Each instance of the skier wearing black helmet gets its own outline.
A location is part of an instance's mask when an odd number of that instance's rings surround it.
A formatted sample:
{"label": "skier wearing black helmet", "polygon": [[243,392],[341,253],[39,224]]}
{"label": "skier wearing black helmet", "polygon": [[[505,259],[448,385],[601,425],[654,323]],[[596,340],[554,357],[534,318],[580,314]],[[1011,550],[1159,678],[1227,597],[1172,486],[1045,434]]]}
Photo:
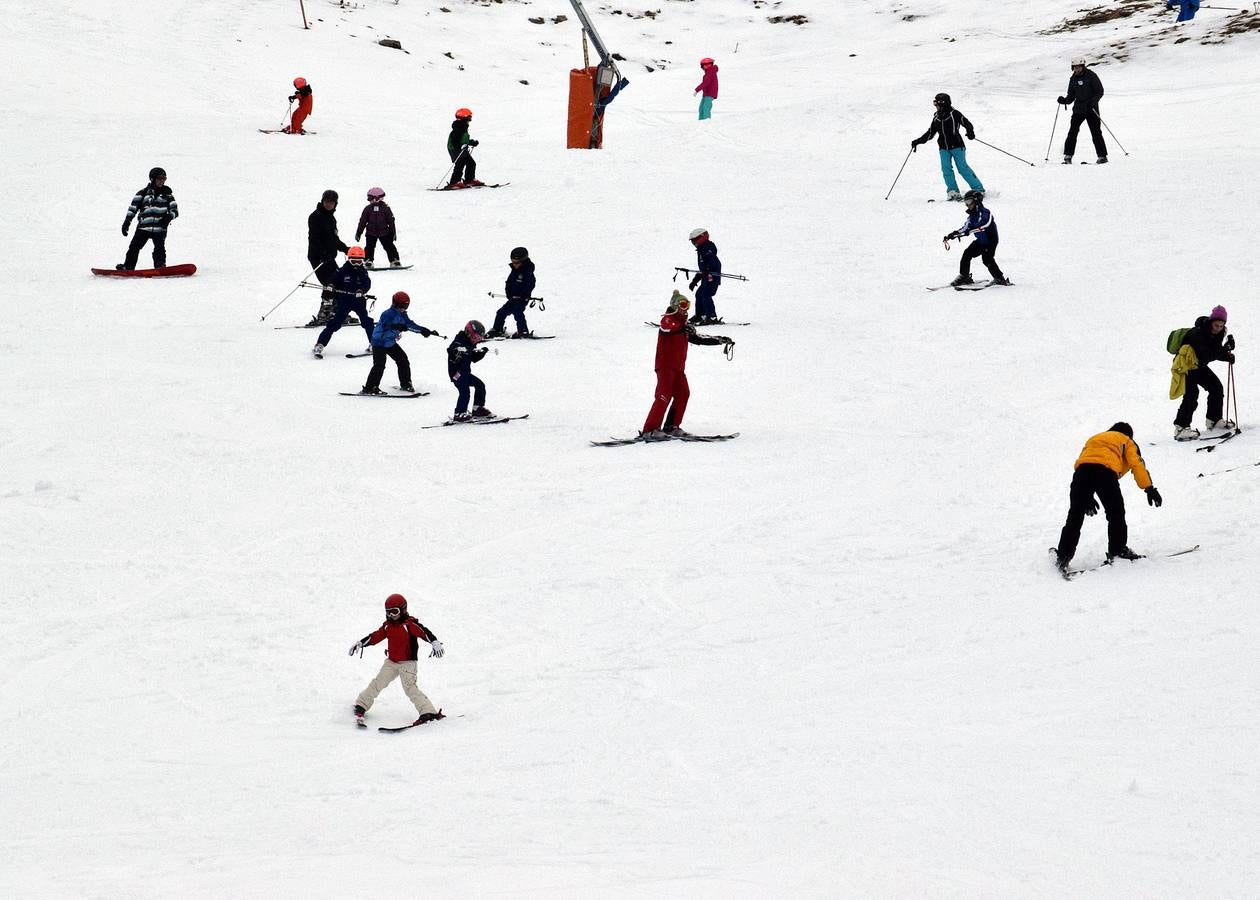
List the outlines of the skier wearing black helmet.
{"label": "skier wearing black helmet", "polygon": [[996,222],[992,214],[983,204],[984,194],[976,190],[969,190],[963,198],[967,211],[967,218],[959,229],[944,236],[947,247],[948,241],[972,235],[976,238],[965,250],[960,261],[960,274],[950,283],[955,287],[974,284],[970,271],[972,260],[979,255],[992,277],[992,285],[1009,285],[1010,281],[1004,275],[994,258],[999,238]]}
{"label": "skier wearing black helmet", "polygon": [[525,312],[536,284],[535,267],[525,247],[516,247],[510,253],[510,270],[505,285],[506,302],[498,309],[491,329],[486,336],[491,338],[504,336],[506,318],[509,314],[513,316],[516,326],[515,338],[527,338],[532,336],[525,319]]}
{"label": "skier wearing black helmet", "polygon": [[959,110],[953,109],[950,96],[945,93],[937,93],[934,98],[935,113],[927,131],[921,136],[911,142],[912,151],[917,151],[918,146],[927,142],[935,134],[937,138],[942,174],[947,190],[947,200],[962,200],[954,171],[954,166],[972,190],[984,191],[984,187],[967,162],[965,145],[962,136],[965,131],[967,139],[975,140],[974,126]]}
{"label": "skier wearing black helmet", "polygon": [[147,241],[152,241],[154,267],[160,269],[166,266],[165,238],[169,223],[178,216],[178,208],[171,189],[166,184],[167,174],[162,167],[153,167],[149,173],[149,183],[135,194],[127,212],[122,228],[122,234],[127,236],[133,218],[137,220],[137,230],[129,245],[124,262],[116,266],[117,270],[134,270],[141,250]]}

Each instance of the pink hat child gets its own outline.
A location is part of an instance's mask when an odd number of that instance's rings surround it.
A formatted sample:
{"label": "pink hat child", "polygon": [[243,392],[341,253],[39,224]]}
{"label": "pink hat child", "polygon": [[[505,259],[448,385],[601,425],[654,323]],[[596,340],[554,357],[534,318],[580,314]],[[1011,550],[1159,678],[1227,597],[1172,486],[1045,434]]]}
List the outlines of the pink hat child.
{"label": "pink hat child", "polygon": [[1209,318],[1214,321],[1218,320],[1222,322],[1227,322],[1227,311],[1222,305],[1217,305],[1212,310]]}

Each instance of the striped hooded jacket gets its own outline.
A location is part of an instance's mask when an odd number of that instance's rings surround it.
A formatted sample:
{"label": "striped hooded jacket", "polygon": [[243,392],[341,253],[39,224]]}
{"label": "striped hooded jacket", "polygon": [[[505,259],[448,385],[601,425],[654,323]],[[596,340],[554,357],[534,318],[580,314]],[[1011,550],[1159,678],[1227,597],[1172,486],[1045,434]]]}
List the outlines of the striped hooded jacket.
{"label": "striped hooded jacket", "polygon": [[150,183],[135,194],[124,221],[124,227],[129,227],[133,219],[137,219],[138,230],[159,234],[164,234],[170,221],[178,216],[178,208],[171,189],[166,184],[159,187]]}

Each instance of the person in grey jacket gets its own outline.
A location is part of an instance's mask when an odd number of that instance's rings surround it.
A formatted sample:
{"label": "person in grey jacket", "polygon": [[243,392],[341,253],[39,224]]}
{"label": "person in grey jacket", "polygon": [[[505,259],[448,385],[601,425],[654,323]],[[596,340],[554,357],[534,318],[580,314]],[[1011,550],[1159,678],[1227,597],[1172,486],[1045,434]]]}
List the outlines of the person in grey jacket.
{"label": "person in grey jacket", "polygon": [[132,221],[136,219],[136,232],[128,248],[124,262],[115,267],[119,270],[134,270],[141,250],[147,241],[152,241],[154,268],[163,268],[166,264],[165,239],[169,223],[178,216],[178,208],[171,188],[166,186],[166,171],[159,167],[155,167],[149,171],[149,184],[136,193],[131,203],[122,227],[122,235],[128,234]]}

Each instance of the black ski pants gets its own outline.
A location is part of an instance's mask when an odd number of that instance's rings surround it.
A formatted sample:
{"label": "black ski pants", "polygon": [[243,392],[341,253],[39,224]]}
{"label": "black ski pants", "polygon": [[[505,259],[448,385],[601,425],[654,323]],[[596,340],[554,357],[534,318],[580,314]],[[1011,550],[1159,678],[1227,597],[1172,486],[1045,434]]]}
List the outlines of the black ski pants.
{"label": "black ski pants", "polygon": [[987,244],[981,244],[979,240],[975,240],[964,250],[960,262],[960,274],[969,275],[972,261],[976,256],[980,257],[984,265],[994,280],[1002,280],[1004,276],[994,257],[998,242],[994,240]]}
{"label": "black ski pants", "polygon": [[1064,155],[1070,157],[1075,153],[1078,133],[1082,122],[1087,122],[1091,133],[1094,147],[1098,157],[1106,157],[1108,151],[1102,134],[1100,114],[1094,110],[1074,110],[1072,116],[1064,147]]}
{"label": "black ski pants", "polygon": [[365,253],[366,264],[370,265],[373,264],[376,247],[378,241],[384,249],[390,262],[398,262],[399,256],[395,244],[389,237],[381,236],[380,237],[368,234],[366,238]]}
{"label": "black ski pants", "polygon": [[1198,403],[1199,388],[1203,388],[1207,393],[1207,421],[1215,421],[1223,417],[1224,393],[1223,386],[1217,375],[1206,365],[1202,365],[1186,374],[1185,392],[1174,421],[1175,426],[1186,427],[1190,425]]}
{"label": "black ski pants", "polygon": [[470,151],[465,150],[461,156],[460,151],[452,151],[452,161],[454,165],[450,183],[473,181],[476,177],[476,163],[472,156]]}
{"label": "black ski pants", "polygon": [[161,268],[166,266],[165,232],[160,233],[142,230],[137,228],[126,253],[124,264],[124,270],[135,270],[141,250],[147,241],[151,240],[153,244],[153,260],[155,268]]}
{"label": "black ski pants", "polygon": [[1123,497],[1117,474],[1106,466],[1094,463],[1085,463],[1076,468],[1070,487],[1070,506],[1057,548],[1058,559],[1065,562],[1071,560],[1076,550],[1087,509],[1091,506],[1094,496],[1098,497],[1105,512],[1108,526],[1108,555],[1113,554],[1127,547],[1127,527]]}
{"label": "black ski pants", "polygon": [[363,389],[370,391],[379,388],[386,366],[386,357],[392,358],[395,362],[398,370],[399,382],[402,389],[409,391],[412,387],[412,379],[409,359],[402,347],[396,343],[388,348],[376,346],[372,347],[373,364]]}

